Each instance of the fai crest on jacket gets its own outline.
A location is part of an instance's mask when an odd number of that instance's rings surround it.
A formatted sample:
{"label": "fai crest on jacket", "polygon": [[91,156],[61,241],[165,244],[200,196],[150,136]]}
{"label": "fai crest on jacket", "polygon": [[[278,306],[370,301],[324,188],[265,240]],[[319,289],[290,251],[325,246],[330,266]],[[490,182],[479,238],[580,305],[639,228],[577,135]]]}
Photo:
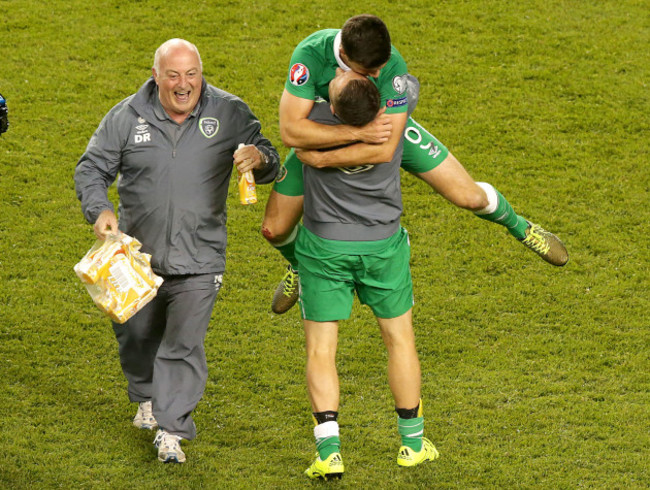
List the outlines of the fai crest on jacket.
{"label": "fai crest on jacket", "polygon": [[203,135],[207,138],[211,138],[218,133],[220,126],[219,120],[215,118],[211,117],[200,118],[199,124],[200,130]]}

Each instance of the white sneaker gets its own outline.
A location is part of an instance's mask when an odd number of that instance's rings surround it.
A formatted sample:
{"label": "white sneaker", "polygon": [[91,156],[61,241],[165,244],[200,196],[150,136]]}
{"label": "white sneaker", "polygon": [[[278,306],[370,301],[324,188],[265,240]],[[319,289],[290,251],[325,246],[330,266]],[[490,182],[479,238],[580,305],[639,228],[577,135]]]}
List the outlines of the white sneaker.
{"label": "white sneaker", "polygon": [[161,429],[159,429],[156,434],[154,441],[154,446],[158,448],[158,460],[165,463],[175,462],[176,463],[183,463],[186,461],[186,457],[180,446],[181,436],[171,434]]}
{"label": "white sneaker", "polygon": [[137,412],[133,420],[133,425],[138,428],[143,429],[152,430],[158,427],[158,424],[152,413],[152,401],[146,401],[144,402],[140,402]]}

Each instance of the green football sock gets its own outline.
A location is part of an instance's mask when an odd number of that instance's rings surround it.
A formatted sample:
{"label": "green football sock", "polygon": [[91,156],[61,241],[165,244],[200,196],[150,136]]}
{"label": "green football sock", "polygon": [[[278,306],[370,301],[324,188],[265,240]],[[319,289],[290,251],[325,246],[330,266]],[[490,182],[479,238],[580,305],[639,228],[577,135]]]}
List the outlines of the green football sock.
{"label": "green football sock", "polygon": [[296,239],[298,231],[298,226],[296,226],[287,239],[283,242],[279,244],[272,244],[291,265],[294,270],[298,270],[298,262],[295,256],[295,247]]}
{"label": "green football sock", "polygon": [[417,452],[421,451],[422,447],[422,441],[424,425],[424,417],[405,419],[398,417],[398,431],[401,437],[401,444],[410,448]]}
{"label": "green football sock", "polygon": [[336,411],[326,411],[324,412],[314,413],[314,420],[316,424],[314,428],[314,433],[316,444],[320,459],[323,461],[329,457],[332,453],[340,452],[340,448],[341,444],[339,434],[339,427],[336,421],[338,414]]}
{"label": "green football sock", "polygon": [[485,210],[474,213],[480,218],[505,226],[508,230],[515,238],[520,239],[526,238],[525,232],[528,225],[527,221],[522,217],[516,214],[509,203],[501,193],[489,184],[483,183],[476,183],[483,188],[487,195],[489,204]]}
{"label": "green football sock", "polygon": [[341,444],[339,436],[332,436],[321,439],[316,439],[316,444],[320,459],[323,461],[329,457],[332,454],[336,452],[340,452],[340,448]]}

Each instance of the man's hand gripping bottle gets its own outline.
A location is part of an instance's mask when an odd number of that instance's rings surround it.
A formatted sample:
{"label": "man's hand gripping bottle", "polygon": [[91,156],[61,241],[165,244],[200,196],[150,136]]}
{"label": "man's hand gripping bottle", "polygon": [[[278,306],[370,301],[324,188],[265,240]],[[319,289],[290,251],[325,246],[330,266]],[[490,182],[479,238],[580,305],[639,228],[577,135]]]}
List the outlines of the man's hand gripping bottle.
{"label": "man's hand gripping bottle", "polygon": [[[238,171],[238,184],[241,204],[245,205],[257,203],[257,197],[255,180],[252,171],[250,170],[243,173]],[[239,143],[238,149],[246,146],[242,143]]]}

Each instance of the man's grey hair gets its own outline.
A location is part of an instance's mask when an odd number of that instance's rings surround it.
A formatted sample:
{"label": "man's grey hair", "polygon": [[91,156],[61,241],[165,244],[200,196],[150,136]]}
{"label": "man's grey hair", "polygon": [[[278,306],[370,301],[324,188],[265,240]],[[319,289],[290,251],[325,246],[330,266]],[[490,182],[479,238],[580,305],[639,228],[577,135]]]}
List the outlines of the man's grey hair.
{"label": "man's grey hair", "polygon": [[195,52],[198,58],[201,70],[202,70],[202,63],[200,55],[197,47],[192,43],[183,39],[178,38],[174,38],[164,42],[163,44],[159,46],[155,52],[154,59],[153,67],[156,71],[156,73],[160,74],[160,61],[163,57],[167,55],[170,50],[175,47],[180,45],[184,45],[189,48]]}

